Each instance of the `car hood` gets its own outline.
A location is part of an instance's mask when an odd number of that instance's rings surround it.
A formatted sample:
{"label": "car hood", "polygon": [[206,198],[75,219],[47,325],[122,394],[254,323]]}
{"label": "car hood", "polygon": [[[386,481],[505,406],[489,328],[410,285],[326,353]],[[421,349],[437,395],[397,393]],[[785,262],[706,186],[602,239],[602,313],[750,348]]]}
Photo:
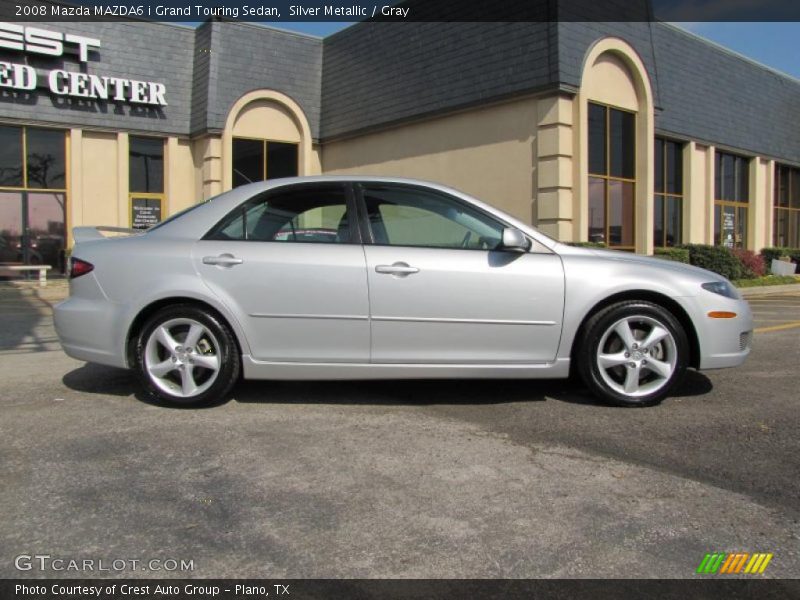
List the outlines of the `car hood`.
{"label": "car hood", "polygon": [[708,281],[726,280],[721,275],[705,269],[687,264],[674,261],[620,251],[591,248],[574,247],[561,244],[558,250],[560,254],[564,248],[569,248],[564,254],[591,256],[611,261],[640,265],[659,270],[666,270],[703,277]]}

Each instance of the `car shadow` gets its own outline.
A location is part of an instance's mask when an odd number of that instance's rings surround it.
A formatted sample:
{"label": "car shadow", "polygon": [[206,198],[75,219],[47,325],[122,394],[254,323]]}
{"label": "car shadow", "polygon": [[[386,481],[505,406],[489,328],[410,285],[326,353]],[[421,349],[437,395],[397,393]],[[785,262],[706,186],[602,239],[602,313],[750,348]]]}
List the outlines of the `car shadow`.
{"label": "car shadow", "polygon": [[[581,382],[571,378],[555,380],[510,380],[502,379],[454,380],[371,380],[347,381],[239,381],[227,398],[208,407],[218,406],[231,400],[241,403],[376,405],[431,405],[464,404],[484,405],[553,400],[579,405],[606,406],[592,396]],[[62,381],[68,388],[82,393],[126,397],[132,396],[142,402],[156,406],[173,407],[153,400],[144,393],[135,375],[132,371],[88,363],[64,375]],[[689,370],[682,386],[673,393],[671,397],[689,397],[707,395],[714,388],[707,375]]]}

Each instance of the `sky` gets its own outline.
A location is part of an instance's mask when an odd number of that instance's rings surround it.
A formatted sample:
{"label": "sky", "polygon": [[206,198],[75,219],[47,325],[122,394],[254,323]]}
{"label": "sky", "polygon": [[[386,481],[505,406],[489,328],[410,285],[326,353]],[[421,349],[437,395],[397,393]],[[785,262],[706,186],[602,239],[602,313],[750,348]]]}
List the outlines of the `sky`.
{"label": "sky", "polygon": [[[706,23],[675,23],[675,24],[761,63],[794,77],[800,79],[800,51],[797,44],[800,39],[800,22],[783,22],[773,23],[769,22],[747,23],[730,22],[724,23],[704,22]],[[284,22],[277,25],[282,28],[320,36],[325,36],[340,30],[351,24],[340,22],[300,22],[296,23]]]}

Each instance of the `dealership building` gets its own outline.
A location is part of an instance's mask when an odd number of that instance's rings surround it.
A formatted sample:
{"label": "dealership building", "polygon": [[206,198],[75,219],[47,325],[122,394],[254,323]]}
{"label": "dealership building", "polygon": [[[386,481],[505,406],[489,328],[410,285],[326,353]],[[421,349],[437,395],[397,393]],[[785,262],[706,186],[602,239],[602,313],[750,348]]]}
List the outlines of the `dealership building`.
{"label": "dealership building", "polygon": [[756,250],[771,245],[800,246],[800,82],[672,26],[660,22],[358,23],[322,39],[246,23],[212,19],[196,28],[145,21],[0,24],[0,262],[57,262],[73,226],[98,225],[144,228],[186,207],[247,182],[295,175],[350,174],[413,177],[442,183],[472,194],[563,241],[603,241],[607,246],[644,253],[681,243],[713,243]]}

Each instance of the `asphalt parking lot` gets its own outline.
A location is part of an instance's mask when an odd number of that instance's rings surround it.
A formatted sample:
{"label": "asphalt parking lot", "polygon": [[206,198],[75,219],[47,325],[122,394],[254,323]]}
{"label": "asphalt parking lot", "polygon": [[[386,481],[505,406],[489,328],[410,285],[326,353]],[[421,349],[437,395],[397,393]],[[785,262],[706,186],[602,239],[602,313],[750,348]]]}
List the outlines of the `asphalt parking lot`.
{"label": "asphalt parking lot", "polygon": [[800,353],[800,294],[751,299],[758,327],[750,360],[741,369],[691,374],[680,391],[654,409],[620,409],[599,405],[575,382],[242,382],[228,404],[204,410],[172,410],[144,403],[131,373],[72,360],[61,353],[52,327],[51,306],[64,292],[59,284],[45,289],[0,288],[0,573],[0,577],[91,576],[92,572],[16,571],[13,558],[21,554],[46,554],[67,559],[193,560],[192,571],[151,572],[136,566],[98,575],[225,577],[691,577],[706,552],[769,552],[775,555],[763,577],[800,577],[800,422],[797,357]]}

